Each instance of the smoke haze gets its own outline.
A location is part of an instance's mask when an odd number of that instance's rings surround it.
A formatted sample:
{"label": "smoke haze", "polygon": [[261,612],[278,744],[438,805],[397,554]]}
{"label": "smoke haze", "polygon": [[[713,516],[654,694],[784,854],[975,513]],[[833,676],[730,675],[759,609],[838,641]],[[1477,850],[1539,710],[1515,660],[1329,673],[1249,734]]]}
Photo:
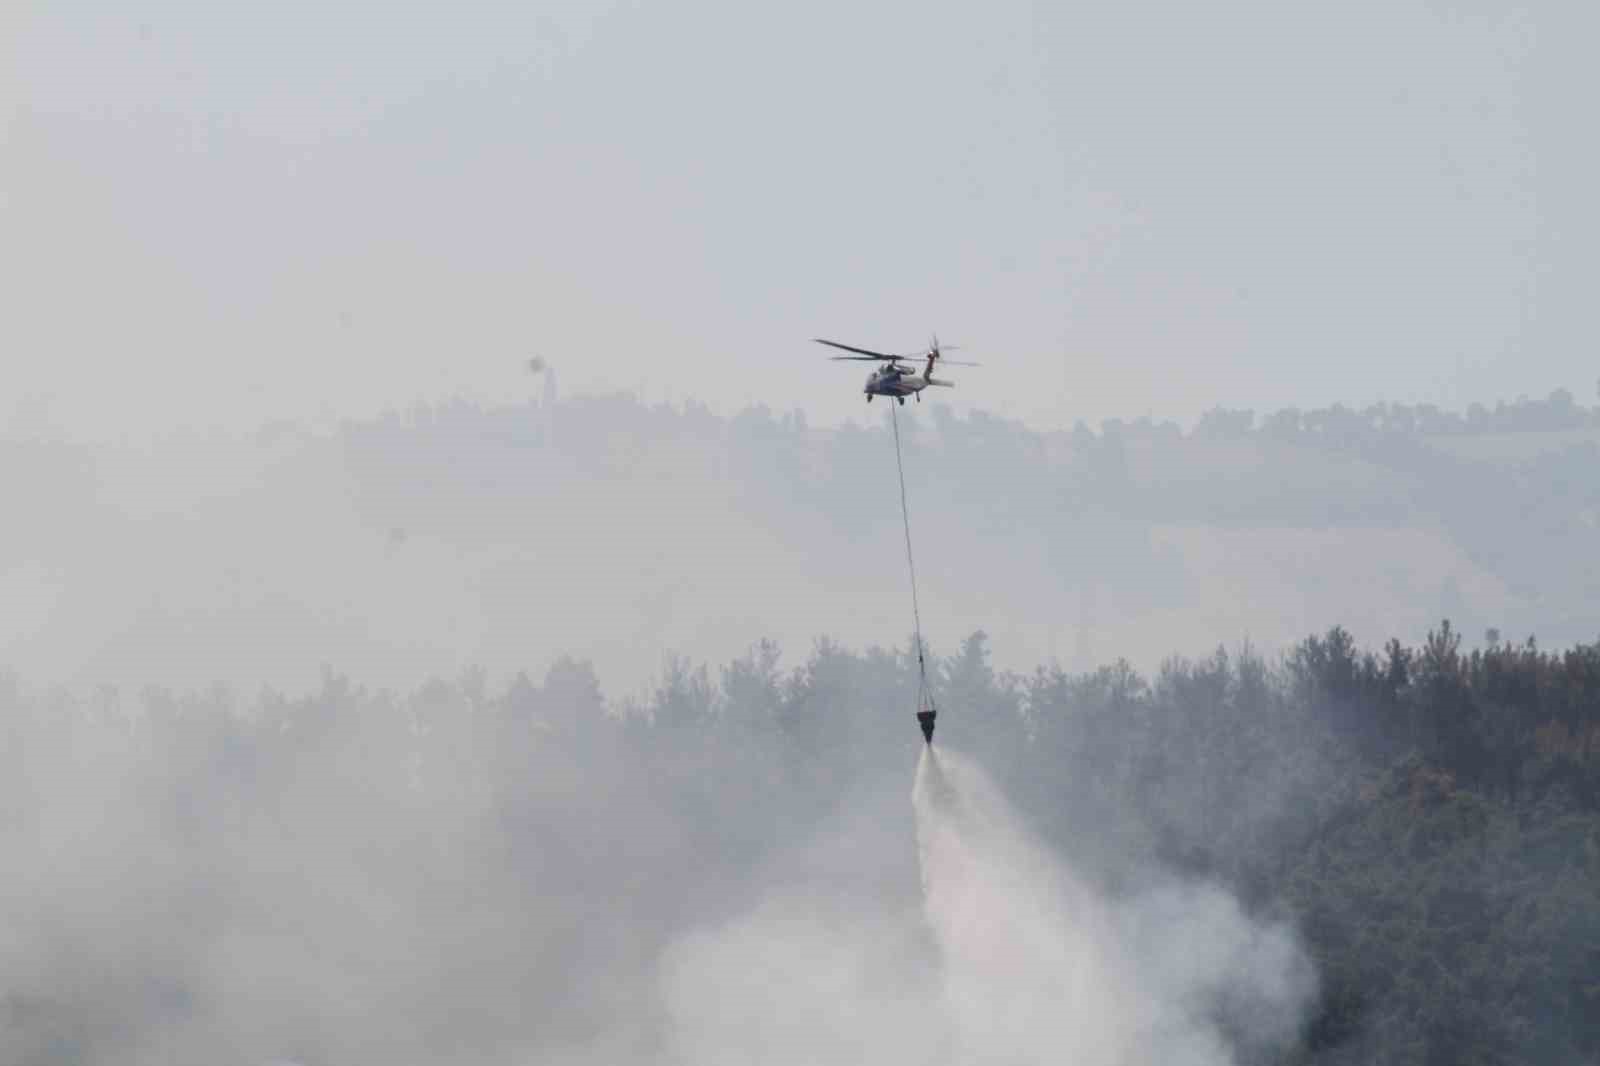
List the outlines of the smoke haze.
{"label": "smoke haze", "polygon": [[1146,871],[1148,887],[1132,897],[1112,898],[1094,889],[1030,835],[974,762],[948,751],[923,755],[916,772],[913,798],[922,894],[899,911],[814,892],[769,899],[735,921],[676,944],[666,974],[674,1046],[685,1063],[868,1061],[891,1063],[1182,1063],[1212,1066],[1283,1050],[1295,1041],[1316,987],[1311,965],[1288,926],[1251,921],[1224,890]]}
{"label": "smoke haze", "polygon": [[[0,1066],[810,1063],[1361,1063],[1600,1062],[1600,644],[1600,431],[1592,286],[1600,229],[1595,3],[965,3],[361,3],[0,3]],[[981,366],[949,368],[957,387],[897,409],[941,747],[920,761],[901,512],[885,401],[864,405],[860,363],[829,363],[811,337],[907,352],[934,331]]]}
{"label": "smoke haze", "polygon": [[1228,1063],[1237,1052],[1279,1051],[1293,1042],[1315,990],[1312,968],[1289,927],[1251,922],[1224,890],[1145,871],[1146,887],[1127,899],[1108,899],[1071,872],[1071,867],[1030,837],[981,770],[956,752],[926,752],[918,768],[915,795],[926,911],[940,948],[945,993],[941,1015],[955,1022],[954,1061],[1043,1062],[1047,1061]]}
{"label": "smoke haze", "polygon": [[[626,396],[558,398],[544,385],[536,402],[501,406],[443,405],[320,431],[286,424],[249,435],[178,436],[142,447],[89,446],[29,437],[0,439],[9,495],[0,572],[0,659],[34,680],[136,692],[146,685],[314,688],[323,664],[371,684],[408,688],[478,665],[499,681],[567,654],[593,662],[613,700],[638,696],[674,653],[699,662],[726,662],[762,635],[797,650],[823,634],[853,646],[899,643],[908,629],[892,442],[880,414],[832,431],[761,408],[723,419],[700,407],[648,406]],[[1591,548],[1600,529],[1600,414],[1561,396],[1464,416],[1405,408],[1279,412],[1267,418],[1220,410],[1192,430],[1140,421],[1048,434],[980,414],[957,418],[936,405],[905,408],[907,474],[929,640],[946,651],[977,627],[990,632],[1000,667],[1023,671],[1053,660],[1080,671],[1123,656],[1148,672],[1169,654],[1199,655],[1246,639],[1270,654],[1336,618],[1366,644],[1416,636],[1445,615],[1474,637],[1491,627],[1552,642],[1587,639],[1600,577]],[[1485,511],[1485,491],[1508,502]]]}
{"label": "smoke haze", "polygon": [[596,720],[593,684],[572,668],[491,699],[473,684],[434,685],[399,701],[329,678],[316,698],[231,711],[213,695],[148,705],[132,717],[111,706],[75,706],[13,684],[6,691],[5,890],[3,1058],[16,1063],[270,1062],[275,1056],[312,1064],[577,1062],[994,1062],[1221,1063],[1291,1043],[1314,990],[1309,965],[1286,927],[1250,920],[1222,889],[1142,868],[1136,891],[1110,892],[1035,839],[975,763],[952,752],[923,756],[908,798],[906,749],[917,741],[907,715],[883,715],[886,740],[864,744],[872,759],[844,773],[828,759],[798,773],[772,734],[749,734],[728,718],[714,728],[736,739],[711,745],[706,725],[670,721],[671,693],[656,703],[654,735]]}
{"label": "smoke haze", "polygon": [[480,2],[383,14],[363,4],[286,0],[229,18],[187,0],[150,0],[136,9],[67,0],[10,7],[0,18],[0,279],[9,298],[0,333],[7,388],[0,411],[86,440],[322,416],[367,418],[394,406],[460,394],[495,402],[521,385],[524,354],[546,355],[576,392],[641,389],[653,400],[697,398],[725,415],[778,395],[834,426],[859,402],[802,352],[818,333],[894,351],[922,342],[928,331],[986,349],[983,392],[968,374],[940,403],[979,406],[1042,429],[1143,414],[1189,422],[1217,402],[1257,409],[1398,401],[1452,406],[1566,388],[1588,395],[1595,373],[1590,301],[1600,153],[1582,131],[1599,90],[1586,47],[1600,19],[1592,5],[1555,0],[1512,6],[1355,0],[1311,13],[1234,0],[1204,10],[1161,0],[1113,8],[819,3],[790,13],[698,0],[668,10],[608,2],[530,7]]}

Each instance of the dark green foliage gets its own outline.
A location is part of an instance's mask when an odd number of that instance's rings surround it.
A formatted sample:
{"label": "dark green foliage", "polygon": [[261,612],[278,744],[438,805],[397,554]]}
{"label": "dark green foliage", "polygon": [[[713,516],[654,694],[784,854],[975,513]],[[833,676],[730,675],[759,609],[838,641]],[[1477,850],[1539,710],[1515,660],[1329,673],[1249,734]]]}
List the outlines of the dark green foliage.
{"label": "dark green foliage", "polygon": [[[1582,1060],[1600,1052],[1600,661],[1600,644],[1554,653],[1500,643],[1464,655],[1459,634],[1446,622],[1414,650],[1392,640],[1380,655],[1359,651],[1342,627],[1305,639],[1274,670],[1251,650],[1165,664],[1152,682],[1122,662],[1079,676],[1047,668],[1024,680],[994,673],[980,632],[939,665],[944,740],[984,759],[1042,832],[1082,867],[1116,884],[1152,861],[1228,883],[1250,906],[1293,914],[1321,968],[1324,995],[1305,1033],[1304,1060],[1420,1063]],[[881,694],[895,692],[900,708],[911,707],[911,662],[874,652],[856,656],[824,641],[783,684],[775,676],[775,649],[761,649],[725,674],[722,717],[757,729],[767,721],[785,754],[779,772],[823,805],[888,767],[916,740],[908,712],[887,710]]]}
{"label": "dark green foliage", "polygon": [[1061,766],[1080,767],[1081,782],[1054,790],[1065,803],[1053,809],[1047,790],[1030,794],[1038,819],[1072,820],[1071,808],[1088,811],[1107,828],[1135,824],[1159,859],[1229,882],[1253,906],[1283,906],[1295,915],[1323,976],[1322,1006],[1305,1033],[1308,1060],[1411,1063],[1589,1061],[1600,1049],[1600,697],[1593,682],[1600,643],[1555,654],[1499,643],[1464,655],[1458,634],[1445,622],[1415,651],[1391,642],[1381,657],[1359,652],[1342,628],[1308,638],[1291,651],[1276,677],[1246,655],[1233,667],[1224,652],[1197,663],[1169,661],[1148,690],[1109,671],[1074,680],[1041,673],[1030,693],[1040,774]]}

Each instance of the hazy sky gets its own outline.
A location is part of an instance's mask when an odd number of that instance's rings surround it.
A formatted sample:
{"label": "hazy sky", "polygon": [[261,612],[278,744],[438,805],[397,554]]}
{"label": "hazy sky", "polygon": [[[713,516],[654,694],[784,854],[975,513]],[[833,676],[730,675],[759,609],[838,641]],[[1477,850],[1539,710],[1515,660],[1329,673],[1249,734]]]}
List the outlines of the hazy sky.
{"label": "hazy sky", "polygon": [[1401,400],[1456,406],[1567,387],[1592,401],[1598,352],[1588,291],[1600,235],[1600,153],[1591,129],[1600,86],[1590,55],[1600,11],[1590,4],[1249,3],[753,5],[702,0],[671,4],[211,4],[150,1],[11,5],[0,18],[0,340],[6,425],[92,436],[286,416],[359,415],[455,394],[487,400],[527,395],[526,357],[541,353],[557,367],[563,390],[639,389],[650,399],[704,398],[723,411],[760,399],[828,421],[860,414],[859,368],[826,363],[812,335],[909,350],[934,330],[986,362],[940,398],[1049,424],[1144,414],[1187,419],[1218,403],[1263,407]]}

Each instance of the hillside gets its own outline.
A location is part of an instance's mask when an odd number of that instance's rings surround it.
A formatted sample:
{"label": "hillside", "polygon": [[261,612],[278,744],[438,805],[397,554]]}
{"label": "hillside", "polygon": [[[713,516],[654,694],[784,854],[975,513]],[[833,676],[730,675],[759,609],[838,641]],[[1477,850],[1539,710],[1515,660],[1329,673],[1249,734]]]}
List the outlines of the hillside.
{"label": "hillside", "polygon": [[[901,641],[908,629],[891,440],[881,414],[831,429],[759,408],[725,418],[698,407],[651,407],[617,395],[491,408],[448,404],[320,432],[285,425],[242,436],[177,437],[139,447],[0,441],[0,470],[12,473],[0,590],[12,608],[0,626],[0,658],[39,678],[135,688],[147,683],[314,688],[322,661],[377,683],[409,687],[478,663],[500,679],[568,652],[596,663],[614,698],[641,690],[670,653],[723,662],[760,635],[800,648],[822,633],[855,645]],[[1148,672],[1171,652],[1202,656],[1217,639],[1276,652],[1335,618],[1366,643],[1419,636],[1446,615],[1474,642],[1488,629],[1562,644],[1591,638],[1599,586],[1600,488],[1596,411],[1557,398],[1461,415],[1399,407],[1272,414],[1215,411],[1187,433],[1170,424],[1108,422],[1098,429],[1046,434],[977,413],[957,418],[935,404],[906,407],[908,481],[930,640],[946,651],[978,626],[992,634],[1002,665],[1020,671],[1053,660],[1078,671],[1122,655]]]}

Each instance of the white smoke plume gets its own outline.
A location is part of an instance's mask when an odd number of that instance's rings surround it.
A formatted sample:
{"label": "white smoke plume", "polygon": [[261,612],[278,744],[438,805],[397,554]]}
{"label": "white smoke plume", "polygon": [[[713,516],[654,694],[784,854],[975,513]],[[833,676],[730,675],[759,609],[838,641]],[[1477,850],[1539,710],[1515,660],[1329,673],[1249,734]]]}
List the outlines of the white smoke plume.
{"label": "white smoke plume", "polygon": [[1253,920],[1220,888],[1158,876],[1132,895],[1116,898],[1074,874],[1071,865],[1031,838],[998,790],[972,762],[946,751],[927,752],[918,766],[913,794],[924,897],[920,912],[829,903],[826,893],[768,900],[737,923],[681,941],[665,965],[665,1005],[673,1020],[673,1061],[688,1063],[769,1063],[775,1066],[818,1062],[1043,1064],[1069,1062],[1085,1066],[1221,1065],[1252,1061],[1291,1046],[1315,996],[1315,972],[1288,926]]}
{"label": "white smoke plume", "polygon": [[1290,1042],[1315,990],[1313,971],[1287,926],[1254,922],[1218,887],[1165,879],[1126,899],[1106,899],[1028,836],[998,791],[974,764],[948,752],[929,751],[919,765],[914,793],[927,916],[942,953],[946,999],[965,1061],[1222,1064],[1234,1061],[1236,1051],[1254,1051]]}

